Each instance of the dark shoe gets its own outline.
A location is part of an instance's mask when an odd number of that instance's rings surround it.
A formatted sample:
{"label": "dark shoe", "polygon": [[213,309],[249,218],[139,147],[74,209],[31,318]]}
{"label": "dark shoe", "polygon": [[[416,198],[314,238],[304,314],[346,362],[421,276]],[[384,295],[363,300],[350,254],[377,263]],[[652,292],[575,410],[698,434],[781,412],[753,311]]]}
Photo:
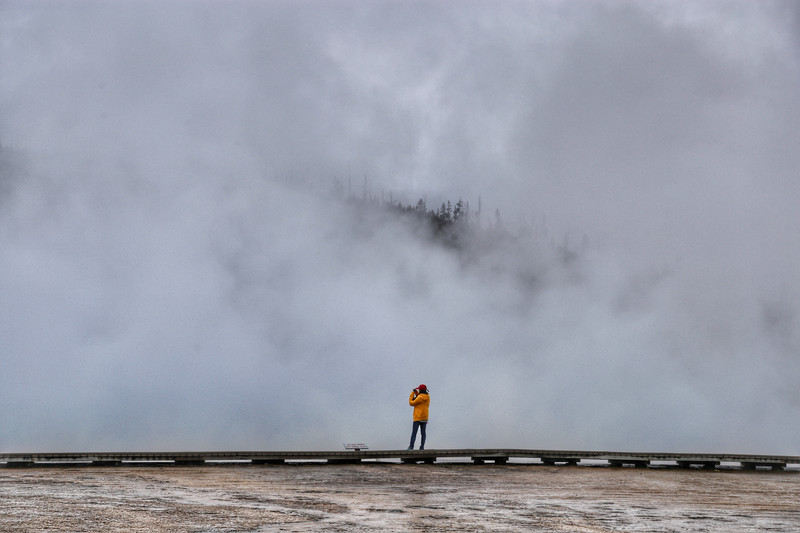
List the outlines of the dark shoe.
{"label": "dark shoe", "polygon": [[413,447],[409,447],[408,446],[407,451],[412,451],[413,449]]}
{"label": "dark shoe", "polygon": [[424,450],[424,447],[421,446],[419,449],[420,450]]}

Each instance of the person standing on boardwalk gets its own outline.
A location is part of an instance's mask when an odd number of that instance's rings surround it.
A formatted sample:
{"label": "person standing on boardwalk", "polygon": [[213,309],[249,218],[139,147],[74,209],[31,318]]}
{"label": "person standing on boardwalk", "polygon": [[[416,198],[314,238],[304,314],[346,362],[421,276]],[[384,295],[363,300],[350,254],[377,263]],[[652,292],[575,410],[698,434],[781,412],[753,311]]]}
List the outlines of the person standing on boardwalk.
{"label": "person standing on boardwalk", "polygon": [[411,392],[409,399],[409,405],[414,407],[413,416],[413,426],[410,444],[407,450],[413,450],[417,433],[419,429],[421,435],[420,450],[424,450],[426,438],[426,428],[428,420],[429,405],[430,401],[428,389],[425,384],[421,384]]}

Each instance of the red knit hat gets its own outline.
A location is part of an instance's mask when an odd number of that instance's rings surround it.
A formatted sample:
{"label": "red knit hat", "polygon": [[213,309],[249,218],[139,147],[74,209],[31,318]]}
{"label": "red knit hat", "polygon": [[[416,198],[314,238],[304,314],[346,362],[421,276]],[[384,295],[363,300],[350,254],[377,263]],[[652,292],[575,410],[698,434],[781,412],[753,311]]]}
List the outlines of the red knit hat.
{"label": "red knit hat", "polygon": [[421,391],[427,392],[427,388],[425,384],[420,384],[418,388]]}

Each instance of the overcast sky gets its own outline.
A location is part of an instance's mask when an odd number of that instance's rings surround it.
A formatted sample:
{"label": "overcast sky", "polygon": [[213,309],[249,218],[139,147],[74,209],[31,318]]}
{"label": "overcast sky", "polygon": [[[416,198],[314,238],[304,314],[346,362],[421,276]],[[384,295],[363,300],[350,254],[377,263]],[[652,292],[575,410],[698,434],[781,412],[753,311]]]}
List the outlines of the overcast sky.
{"label": "overcast sky", "polygon": [[[501,447],[800,454],[800,238],[800,7],[793,1],[290,2],[37,2],[0,0],[0,145],[26,166],[0,177],[0,450],[339,449],[345,441],[363,441],[375,448],[406,448],[411,427],[410,389],[425,382],[432,393],[428,448]],[[451,251],[422,241],[404,226],[389,224],[356,233],[347,210],[326,196],[335,179],[410,203],[463,199],[491,214],[498,208],[509,230],[532,225],[536,236],[466,268]],[[580,258],[567,266],[559,262],[550,243],[568,244]]]}

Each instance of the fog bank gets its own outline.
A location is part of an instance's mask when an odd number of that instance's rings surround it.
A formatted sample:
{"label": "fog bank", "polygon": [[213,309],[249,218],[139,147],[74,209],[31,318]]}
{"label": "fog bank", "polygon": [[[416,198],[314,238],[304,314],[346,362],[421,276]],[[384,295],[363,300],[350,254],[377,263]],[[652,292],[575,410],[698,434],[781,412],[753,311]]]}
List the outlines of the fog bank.
{"label": "fog bank", "polygon": [[[800,111],[800,12],[793,2],[371,2],[7,2],[0,3],[0,377],[0,447],[3,451],[162,449],[337,449],[344,441],[365,441],[373,448],[404,448],[410,431],[409,390],[422,382],[432,389],[428,447],[576,448],[798,454],[800,302],[797,178]],[[497,229],[498,215],[509,238],[475,246],[468,258],[402,221],[341,200],[348,193],[411,204],[467,200],[482,231]]]}

